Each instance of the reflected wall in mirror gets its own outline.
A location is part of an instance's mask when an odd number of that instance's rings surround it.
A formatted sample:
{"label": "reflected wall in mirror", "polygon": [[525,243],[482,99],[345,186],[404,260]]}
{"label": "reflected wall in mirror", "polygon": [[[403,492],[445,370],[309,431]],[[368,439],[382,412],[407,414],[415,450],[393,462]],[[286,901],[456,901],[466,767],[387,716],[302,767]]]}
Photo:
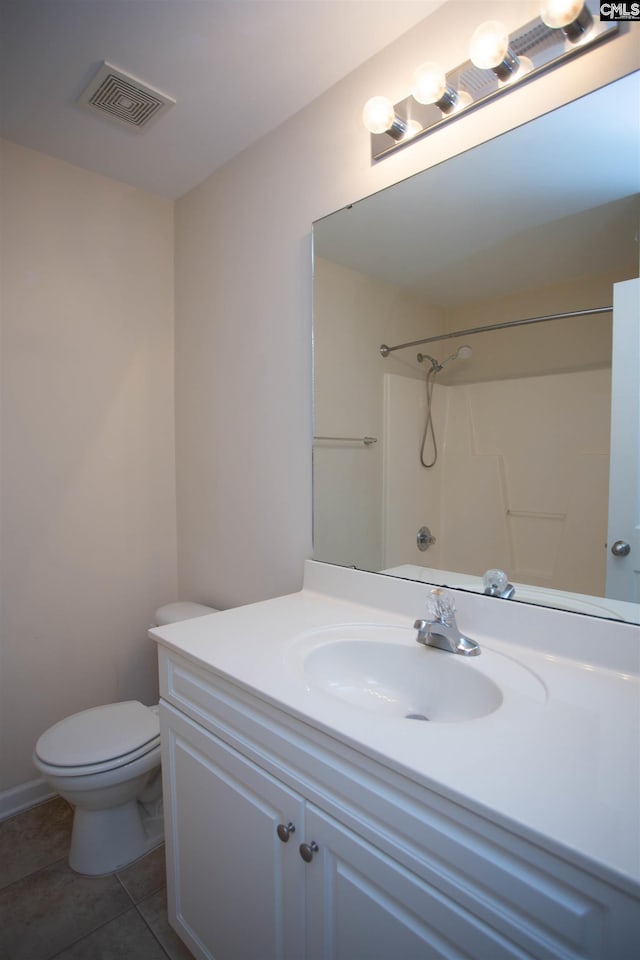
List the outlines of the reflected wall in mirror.
{"label": "reflected wall in mirror", "polygon": [[[314,223],[314,302],[315,436],[314,449],[314,557],[319,560],[479,591],[487,568],[503,568],[517,587],[515,599],[639,622],[640,532],[639,493],[630,495],[624,529],[608,530],[610,499],[619,503],[618,482],[628,469],[630,441],[638,450],[637,424],[624,438],[623,460],[611,445],[615,423],[626,415],[611,405],[613,328],[618,358],[629,352],[637,327],[640,142],[637,119],[640,102],[640,77],[634,74]],[[483,332],[473,329],[509,321],[612,306],[616,289],[617,310]],[[628,396],[638,409],[638,364],[626,364]],[[380,355],[380,347],[441,336],[446,338]],[[613,539],[631,543],[630,555],[611,557]],[[416,535],[426,525],[435,539],[421,550]]]}

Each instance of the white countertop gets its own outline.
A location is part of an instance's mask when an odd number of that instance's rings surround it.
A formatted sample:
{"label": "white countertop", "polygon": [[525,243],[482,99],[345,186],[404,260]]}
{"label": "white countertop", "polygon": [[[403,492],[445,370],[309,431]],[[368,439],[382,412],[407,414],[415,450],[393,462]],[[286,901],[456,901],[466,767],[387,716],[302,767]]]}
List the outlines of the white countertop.
{"label": "white countertop", "polygon": [[[508,657],[538,679],[521,693],[509,692],[500,708],[479,719],[461,722],[417,722],[380,716],[343,701],[306,683],[299,667],[304,634],[333,625],[387,625],[406,629],[407,643],[415,644],[414,618],[425,616],[425,585],[309,561],[305,566],[305,587],[298,593],[151,630],[152,638],[286,711],[435,791],[481,813],[614,882],[636,895],[640,894],[640,627],[465,593],[456,593],[459,628],[495,658]],[[490,657],[463,658],[470,669],[490,670]]]}

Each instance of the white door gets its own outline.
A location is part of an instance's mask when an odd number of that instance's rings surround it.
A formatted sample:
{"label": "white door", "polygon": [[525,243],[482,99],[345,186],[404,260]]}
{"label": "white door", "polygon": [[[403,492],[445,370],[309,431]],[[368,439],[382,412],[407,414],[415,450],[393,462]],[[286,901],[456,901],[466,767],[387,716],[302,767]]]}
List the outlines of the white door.
{"label": "white door", "polygon": [[636,603],[640,603],[640,278],[614,284],[613,321],[611,443],[606,590],[607,597]]}

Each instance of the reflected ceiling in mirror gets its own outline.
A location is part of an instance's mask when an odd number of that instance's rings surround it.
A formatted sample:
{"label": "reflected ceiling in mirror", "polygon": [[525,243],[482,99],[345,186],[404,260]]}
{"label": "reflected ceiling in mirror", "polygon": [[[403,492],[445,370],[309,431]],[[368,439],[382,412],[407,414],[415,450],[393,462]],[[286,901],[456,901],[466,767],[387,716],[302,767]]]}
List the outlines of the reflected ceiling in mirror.
{"label": "reflected ceiling in mirror", "polygon": [[[314,223],[314,305],[315,435],[326,438],[314,444],[314,553],[315,559],[470,589],[482,589],[482,575],[489,567],[502,567],[516,584],[516,599],[604,616],[640,621],[637,595],[607,599],[607,558],[612,316],[608,313],[474,334],[467,340],[445,339],[380,357],[380,347],[523,318],[612,306],[614,284],[638,277],[639,135],[640,81],[635,73],[570,104]],[[434,443],[426,428],[430,411],[437,457],[432,469],[420,465],[420,449],[432,460]],[[426,551],[419,551],[416,534],[426,524],[436,538]],[[464,342],[472,348],[471,358],[443,364]],[[427,371],[442,364],[428,384]]]}

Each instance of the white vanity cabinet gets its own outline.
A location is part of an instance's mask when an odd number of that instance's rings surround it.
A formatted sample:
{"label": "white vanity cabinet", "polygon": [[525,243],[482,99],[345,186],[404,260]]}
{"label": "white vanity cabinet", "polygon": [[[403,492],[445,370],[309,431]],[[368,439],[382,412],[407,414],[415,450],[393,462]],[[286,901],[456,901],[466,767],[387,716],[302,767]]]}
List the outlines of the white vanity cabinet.
{"label": "white vanity cabinet", "polygon": [[509,956],[477,927],[465,922],[452,905],[400,865],[285,786],[237,752],[167,707],[167,762],[176,781],[170,800],[172,876],[180,879],[171,891],[178,927],[191,949],[205,957],[265,960],[357,960],[385,960],[394,955],[405,960],[470,956],[484,944],[483,954],[488,957]]}
{"label": "white vanity cabinet", "polygon": [[630,960],[638,955],[638,900],[611,883],[418,783],[298,718],[294,717],[170,649],[160,647],[161,721],[170,921],[196,957],[229,960],[395,960],[538,958],[542,960]]}

